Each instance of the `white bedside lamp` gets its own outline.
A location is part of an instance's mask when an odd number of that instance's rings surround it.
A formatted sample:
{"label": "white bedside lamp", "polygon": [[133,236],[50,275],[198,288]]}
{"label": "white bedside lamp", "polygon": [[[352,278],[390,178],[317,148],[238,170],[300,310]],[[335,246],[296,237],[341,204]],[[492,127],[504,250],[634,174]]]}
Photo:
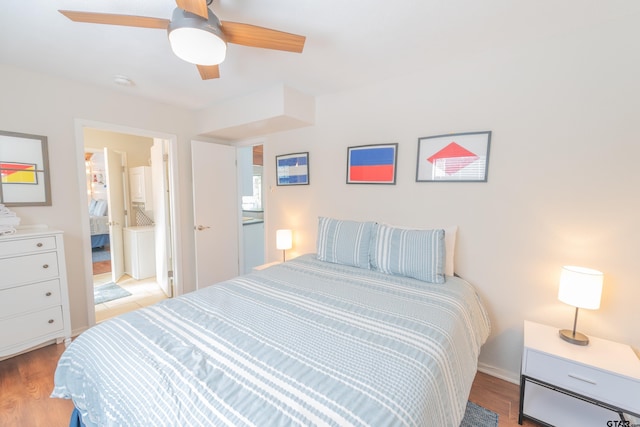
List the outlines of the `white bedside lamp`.
{"label": "white bedside lamp", "polygon": [[593,309],[598,309],[600,304],[603,280],[603,273],[599,271],[587,268],[574,266],[564,266],[561,273],[558,297],[559,300],[567,304],[575,307],[575,312],[573,330],[564,329],[559,331],[561,338],[573,344],[580,345],[587,345],[589,341],[588,336],[576,331],[577,317],[579,308]]}
{"label": "white bedside lamp", "polygon": [[280,229],[276,231],[276,248],[283,251],[283,262],[286,261],[285,257],[285,253],[287,249],[292,249],[292,230],[288,229]]}

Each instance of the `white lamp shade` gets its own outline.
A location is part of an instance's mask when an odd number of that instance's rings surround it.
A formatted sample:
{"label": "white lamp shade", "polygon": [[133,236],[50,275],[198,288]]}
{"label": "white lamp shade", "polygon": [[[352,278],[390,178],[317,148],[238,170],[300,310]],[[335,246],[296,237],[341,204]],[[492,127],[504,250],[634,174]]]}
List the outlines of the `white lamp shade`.
{"label": "white lamp shade", "polygon": [[603,281],[603,273],[599,271],[587,268],[574,266],[564,266],[561,273],[558,297],[559,300],[569,305],[580,308],[593,309],[598,309],[600,305]]}
{"label": "white lamp shade", "polygon": [[288,229],[280,229],[276,231],[276,245],[277,249],[282,250],[287,250],[292,248],[292,230]]}

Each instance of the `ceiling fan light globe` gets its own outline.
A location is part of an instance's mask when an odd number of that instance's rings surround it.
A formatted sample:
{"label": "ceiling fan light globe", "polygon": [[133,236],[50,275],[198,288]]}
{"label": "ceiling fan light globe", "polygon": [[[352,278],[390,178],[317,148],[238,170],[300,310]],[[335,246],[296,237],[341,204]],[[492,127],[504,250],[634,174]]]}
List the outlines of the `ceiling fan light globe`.
{"label": "ceiling fan light globe", "polygon": [[172,19],[167,28],[170,45],[174,53],[180,58],[188,62],[199,65],[217,65],[224,61],[227,47],[225,37],[221,29],[220,20],[208,9],[208,20],[179,8],[177,8],[173,11]]}
{"label": "ceiling fan light globe", "polygon": [[216,65],[221,63],[225,60],[227,46],[225,41],[213,33],[199,29],[183,27],[175,29],[169,33],[169,41],[174,54],[185,61],[195,64],[202,65]]}

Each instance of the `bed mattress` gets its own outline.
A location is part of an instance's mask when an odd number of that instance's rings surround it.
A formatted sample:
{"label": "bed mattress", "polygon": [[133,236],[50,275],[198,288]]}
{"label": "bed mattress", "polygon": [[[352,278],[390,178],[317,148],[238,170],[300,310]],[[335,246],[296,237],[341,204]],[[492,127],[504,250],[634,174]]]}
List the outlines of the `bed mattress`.
{"label": "bed mattress", "polygon": [[469,391],[476,372],[479,352],[489,333],[489,319],[473,286],[458,277],[448,277],[445,284],[433,284],[365,269],[323,262],[311,254],[105,321],[80,335],[62,355],[56,373],[52,397],[72,399],[87,426],[105,425],[150,426],[280,426],[291,425],[380,426],[458,426],[463,417]]}
{"label": "bed mattress", "polygon": [[108,216],[90,216],[90,235],[96,235],[109,234]]}

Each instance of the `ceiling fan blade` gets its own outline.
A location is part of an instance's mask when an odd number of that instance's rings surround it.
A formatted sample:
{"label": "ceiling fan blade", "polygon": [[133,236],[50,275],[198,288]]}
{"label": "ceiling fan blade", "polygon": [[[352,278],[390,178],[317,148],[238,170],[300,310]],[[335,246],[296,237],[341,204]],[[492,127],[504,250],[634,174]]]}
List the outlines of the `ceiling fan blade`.
{"label": "ceiling fan blade", "polygon": [[247,46],[301,53],[304,47],[306,37],[253,25],[226,21],[222,21],[221,26],[222,30],[226,37],[226,42]]}
{"label": "ceiling fan blade", "polygon": [[178,7],[186,11],[204,18],[204,19],[208,19],[208,8],[206,0],[175,0]]}
{"label": "ceiling fan blade", "polygon": [[202,65],[197,65],[198,70],[203,81],[204,80],[215,79],[220,77],[219,70],[219,66],[217,65],[208,66]]}
{"label": "ceiling fan blade", "polygon": [[166,29],[169,23],[170,22],[166,19],[131,15],[125,15],[102,13],[83,12],[63,10],[59,10],[59,12],[71,20],[75,22],[91,23],[113,25],[159,29]]}

